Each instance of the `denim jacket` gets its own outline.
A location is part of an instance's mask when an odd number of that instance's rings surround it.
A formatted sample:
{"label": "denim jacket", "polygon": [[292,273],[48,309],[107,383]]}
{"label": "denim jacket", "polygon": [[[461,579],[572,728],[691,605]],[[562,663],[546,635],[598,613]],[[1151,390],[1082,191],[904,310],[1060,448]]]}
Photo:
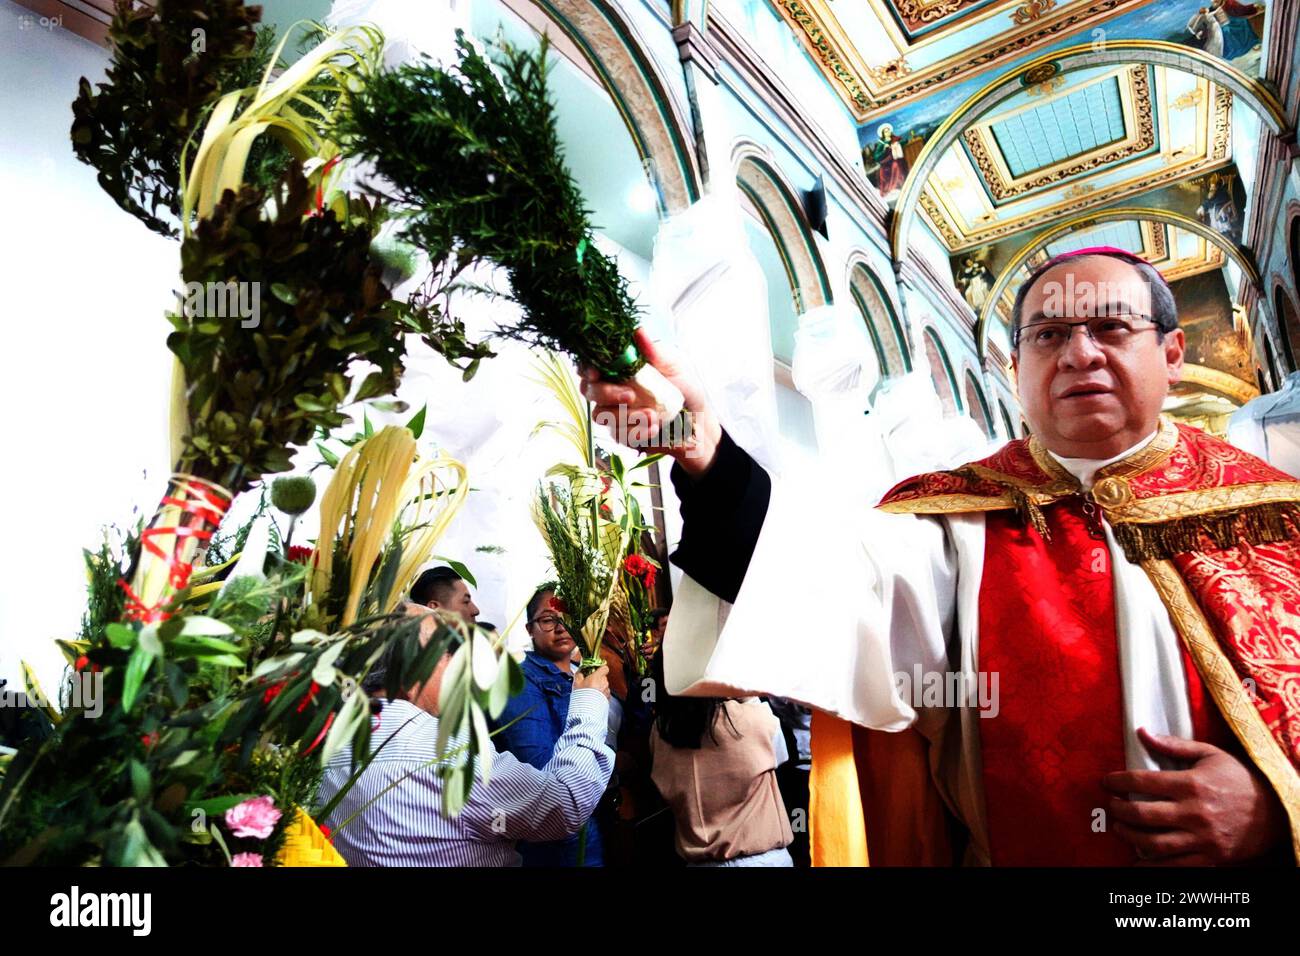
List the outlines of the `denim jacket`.
{"label": "denim jacket", "polygon": [[[561,672],[548,660],[531,651],[526,654],[522,667],[525,678],[524,690],[509,700],[501,714],[493,721],[493,729],[505,727],[494,738],[498,749],[508,751],[520,760],[540,769],[550,761],[555,744],[565,727],[573,685],[572,675]],[[577,862],[578,835],[565,840],[548,843],[520,843],[518,847],[525,866],[574,866]],[[587,843],[584,860],[585,866],[600,866],[602,858],[599,834],[593,820],[587,823]]]}

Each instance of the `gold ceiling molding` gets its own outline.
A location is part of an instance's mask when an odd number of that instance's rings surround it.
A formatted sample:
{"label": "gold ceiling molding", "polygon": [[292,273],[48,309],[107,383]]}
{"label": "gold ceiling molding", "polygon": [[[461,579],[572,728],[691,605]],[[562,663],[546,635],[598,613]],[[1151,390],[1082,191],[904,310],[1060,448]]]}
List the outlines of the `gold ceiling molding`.
{"label": "gold ceiling molding", "polygon": [[[843,51],[854,48],[841,29],[833,34],[822,26],[823,21],[800,0],[777,0],[777,7],[785,19],[798,28],[797,34],[822,67],[827,78],[858,120],[870,106],[871,98],[866,90],[862,76],[849,67]],[[817,6],[817,0],[809,0],[810,4]]]}
{"label": "gold ceiling molding", "polygon": [[913,30],[935,22],[976,3],[981,0],[894,0],[894,6],[909,30]]}
{"label": "gold ceiling molding", "polygon": [[[1126,159],[1150,149],[1155,144],[1155,137],[1149,74],[1145,65],[1134,66],[1105,76],[1093,82],[1101,83],[1124,74],[1128,82],[1122,88],[1123,110],[1127,136],[1121,140],[1103,145],[1090,152],[1069,158],[1053,165],[1018,178],[1012,177],[992,132],[993,121],[978,124],[965,131],[963,138],[988,191],[995,201],[1007,200]],[[1054,98],[1063,98],[1095,84],[1089,83]],[[994,120],[1000,121],[1010,114],[1002,114]]]}
{"label": "gold ceiling molding", "polygon": [[1206,119],[1207,130],[1202,141],[1205,145],[1190,158],[1166,159],[1168,166],[1151,174],[1085,193],[1062,191],[1062,202],[999,223],[987,213],[974,221],[987,224],[967,231],[957,226],[957,218],[946,198],[936,199],[933,186],[929,181],[921,193],[918,204],[926,219],[952,254],[999,241],[1013,234],[1040,226],[1064,215],[1077,213],[1180,180],[1216,170],[1230,162],[1232,91],[1213,84],[1213,114]]}
{"label": "gold ceiling molding", "polygon": [[1167,231],[1165,225],[1146,220],[1142,225],[1144,236],[1144,246],[1148,254],[1149,261],[1158,263],[1168,257],[1167,238]]}
{"label": "gold ceiling molding", "polygon": [[[1223,266],[1226,258],[1222,249],[1212,243],[1206,242],[1202,237],[1196,237],[1200,240],[1203,250],[1200,255],[1177,261],[1167,268],[1161,270],[1167,281],[1171,282],[1203,273]],[[1248,354],[1250,349],[1244,349]]]}
{"label": "gold ceiling molding", "polygon": [[1056,6],[1055,0],[1030,0],[1012,13],[1012,20],[1018,25],[1026,25],[1039,19]]}
{"label": "gold ceiling molding", "polygon": [[1218,393],[1241,405],[1259,396],[1258,386],[1242,380],[1233,375],[1210,367],[1189,363],[1183,363],[1181,383],[1199,386]]}
{"label": "gold ceiling molding", "polygon": [[[1112,18],[1116,13],[1147,4],[1152,0],[1097,0],[1091,3],[1048,5],[1042,0],[1023,4],[1018,10],[1031,7],[1039,11],[1035,18],[1026,12],[1025,21],[971,49],[963,50],[924,68],[892,71],[864,63],[847,31],[837,22],[828,0],[774,0],[778,12],[787,20],[859,124],[918,97],[976,74],[986,73],[1008,60]],[[879,0],[867,0],[900,56],[925,46],[949,32],[943,29],[909,43]],[[998,15],[1005,7],[996,7],[980,15]]]}

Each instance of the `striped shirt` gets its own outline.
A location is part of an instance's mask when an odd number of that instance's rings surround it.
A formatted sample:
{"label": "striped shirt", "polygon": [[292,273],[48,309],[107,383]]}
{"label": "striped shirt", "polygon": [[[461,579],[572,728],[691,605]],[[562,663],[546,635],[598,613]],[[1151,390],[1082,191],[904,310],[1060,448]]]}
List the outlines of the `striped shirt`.
{"label": "striped shirt", "polygon": [[[594,811],[611,775],[615,755],[605,743],[608,703],[601,691],[590,688],[573,691],[566,724],[550,761],[540,770],[508,754],[493,752],[488,785],[479,776],[460,815],[449,819],[441,815],[442,783],[436,771],[438,719],[405,700],[386,701],[371,739],[372,751],[395,733],[325,822],[334,829],[333,844],[350,866],[518,866],[515,840],[556,840],[577,832]],[[343,750],[328,763],[319,793],[321,803],[332,798],[345,784],[352,771],[350,751]],[[389,783],[411,774],[366,807]],[[453,753],[465,740],[459,735],[448,746]],[[341,824],[365,805],[365,809],[339,830]]]}

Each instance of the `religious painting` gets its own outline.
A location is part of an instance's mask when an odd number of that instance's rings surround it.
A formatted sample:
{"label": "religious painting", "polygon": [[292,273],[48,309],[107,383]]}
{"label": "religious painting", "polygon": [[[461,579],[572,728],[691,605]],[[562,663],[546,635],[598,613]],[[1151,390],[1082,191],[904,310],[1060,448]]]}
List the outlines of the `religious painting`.
{"label": "religious painting", "polygon": [[896,133],[894,124],[884,123],[875,130],[874,135],[869,136],[863,148],[864,169],[869,180],[885,201],[891,204],[897,199],[913,163],[919,155],[925,144],[925,137],[917,130],[913,129],[902,135]]}
{"label": "religious painting", "polygon": [[995,277],[984,261],[973,256],[966,256],[954,277],[957,287],[965,300],[977,314],[982,310],[992,289]]}
{"label": "religious painting", "polygon": [[901,190],[909,168],[901,139],[894,135],[893,125],[885,123],[878,128],[876,141],[866,144],[863,153],[864,167],[871,182],[886,201],[894,199]]}
{"label": "religious painting", "polygon": [[1263,4],[1244,4],[1231,0],[1214,0],[1211,6],[1201,6],[1188,22],[1187,29],[1196,40],[1196,45],[1206,52],[1231,62],[1244,58],[1257,49],[1261,42],[1264,14]]}
{"label": "religious painting", "polygon": [[1195,213],[1198,219],[1235,243],[1241,242],[1244,217],[1244,209],[1246,198],[1245,189],[1234,169],[1227,169],[1208,174],[1200,180],[1201,201]]}

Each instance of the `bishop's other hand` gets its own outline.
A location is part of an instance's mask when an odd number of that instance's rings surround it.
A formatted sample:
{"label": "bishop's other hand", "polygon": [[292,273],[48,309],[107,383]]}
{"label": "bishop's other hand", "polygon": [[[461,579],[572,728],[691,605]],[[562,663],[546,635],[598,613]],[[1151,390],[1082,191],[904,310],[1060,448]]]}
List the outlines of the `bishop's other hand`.
{"label": "bishop's other hand", "polygon": [[[1114,831],[1137,849],[1141,862],[1147,865],[1220,865],[1240,863],[1262,856],[1277,845],[1288,833],[1286,812],[1268,782],[1234,755],[1208,743],[1155,734],[1139,728],[1138,736],[1150,752],[1183,761],[1188,769],[1172,771],[1124,771],[1107,774],[1102,783],[1117,796],[1109,801]],[[1126,795],[1137,793],[1152,799],[1128,800]]]}
{"label": "bishop's other hand", "polygon": [[592,420],[609,428],[616,442],[646,452],[661,452],[674,458],[689,475],[702,476],[712,466],[721,437],[721,427],[706,399],[703,386],[672,351],[652,342],[645,329],[637,329],[634,342],[648,364],[681,392],[684,410],[689,416],[689,429],[683,429],[672,419],[659,398],[644,383],[634,379],[618,382],[603,381],[594,369],[580,367],[585,397],[594,404]]}

